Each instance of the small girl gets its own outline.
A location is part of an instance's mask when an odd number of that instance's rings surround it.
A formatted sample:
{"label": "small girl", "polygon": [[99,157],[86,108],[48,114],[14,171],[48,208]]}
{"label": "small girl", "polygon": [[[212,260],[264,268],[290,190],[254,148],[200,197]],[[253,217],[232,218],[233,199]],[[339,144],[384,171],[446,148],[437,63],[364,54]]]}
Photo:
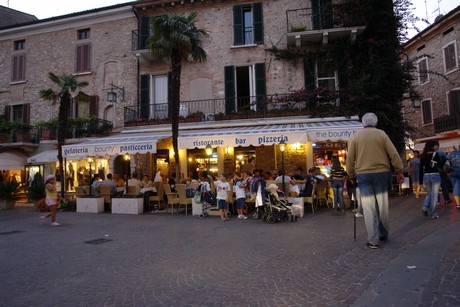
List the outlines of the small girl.
{"label": "small girl", "polygon": [[60,224],[56,222],[57,205],[59,198],[58,199],[58,194],[56,190],[56,180],[55,176],[51,175],[46,176],[45,185],[45,189],[46,195],[45,202],[48,206],[50,208],[50,212],[40,217],[41,218],[43,219],[51,216],[51,226],[60,226]]}

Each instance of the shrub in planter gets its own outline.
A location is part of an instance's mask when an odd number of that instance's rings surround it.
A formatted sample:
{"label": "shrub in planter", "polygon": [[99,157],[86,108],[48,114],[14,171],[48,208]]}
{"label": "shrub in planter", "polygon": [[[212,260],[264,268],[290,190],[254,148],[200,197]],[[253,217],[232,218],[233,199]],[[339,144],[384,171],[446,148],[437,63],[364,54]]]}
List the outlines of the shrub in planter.
{"label": "shrub in planter", "polygon": [[19,183],[14,180],[8,180],[6,181],[0,181],[0,201],[1,203],[0,208],[6,209],[10,209],[14,208],[15,203],[18,198],[19,192],[20,192],[20,188]]}

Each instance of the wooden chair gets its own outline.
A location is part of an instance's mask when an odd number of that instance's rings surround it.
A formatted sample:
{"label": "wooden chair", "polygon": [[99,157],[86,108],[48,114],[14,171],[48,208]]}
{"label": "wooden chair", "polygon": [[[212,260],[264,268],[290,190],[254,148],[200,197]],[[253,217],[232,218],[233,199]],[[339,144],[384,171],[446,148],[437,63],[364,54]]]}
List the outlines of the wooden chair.
{"label": "wooden chair", "polygon": [[135,197],[139,196],[140,190],[141,189],[137,186],[128,186],[127,195],[129,197]]}
{"label": "wooden chair", "polygon": [[76,197],[80,197],[88,195],[87,191],[84,186],[77,186],[76,188],[75,186],[76,193]]}
{"label": "wooden chair", "polygon": [[312,210],[313,215],[315,212],[315,206],[317,205],[315,197],[317,187],[316,186],[316,182],[315,184],[314,182],[312,191],[311,196],[307,197],[304,196],[303,199],[304,205],[310,205]]}
{"label": "wooden chair", "polygon": [[[157,190],[157,195],[150,196],[148,206],[149,204],[149,209],[150,211],[152,201],[153,202],[156,202],[158,210],[161,209],[161,202],[165,201],[164,200],[164,191],[163,184],[159,182],[155,182],[154,185],[156,192]],[[153,208],[155,209],[155,204]]]}
{"label": "wooden chair", "polygon": [[176,184],[175,186],[177,193],[179,197],[178,212],[181,206],[183,206],[185,207],[185,212],[187,216],[188,213],[188,208],[189,204],[191,207],[192,203],[192,198],[187,198],[186,195],[186,185],[184,184]]}
{"label": "wooden chair", "polygon": [[326,205],[328,209],[329,207],[330,200],[328,198],[327,194],[328,182],[326,181],[319,181],[321,182],[317,183],[316,195],[316,199],[318,203],[318,205]]}
{"label": "wooden chair", "polygon": [[172,215],[174,212],[174,205],[178,205],[176,206],[179,207],[180,200],[177,193],[174,193],[172,192],[169,184],[163,184],[164,194],[166,195],[167,201],[167,210],[170,206],[172,210]]}
{"label": "wooden chair", "polygon": [[110,211],[111,210],[111,206],[112,194],[110,188],[112,188],[108,185],[101,185],[99,189],[100,189],[101,196],[104,198],[104,202],[106,211]]}

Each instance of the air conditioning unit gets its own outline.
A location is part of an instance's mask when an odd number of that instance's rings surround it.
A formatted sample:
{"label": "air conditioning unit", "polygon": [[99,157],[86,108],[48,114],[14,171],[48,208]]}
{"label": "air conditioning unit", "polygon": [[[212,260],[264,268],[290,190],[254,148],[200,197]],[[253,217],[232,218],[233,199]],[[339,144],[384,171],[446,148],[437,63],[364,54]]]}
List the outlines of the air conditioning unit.
{"label": "air conditioning unit", "polygon": [[206,114],[206,121],[215,121],[215,115],[213,114]]}

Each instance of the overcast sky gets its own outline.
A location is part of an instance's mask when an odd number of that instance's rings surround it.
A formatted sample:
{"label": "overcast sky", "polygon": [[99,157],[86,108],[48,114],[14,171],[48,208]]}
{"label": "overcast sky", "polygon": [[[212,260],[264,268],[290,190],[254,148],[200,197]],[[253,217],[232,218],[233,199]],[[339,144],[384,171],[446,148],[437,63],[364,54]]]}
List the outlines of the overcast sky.
{"label": "overcast sky", "polygon": [[[122,3],[130,2],[132,1],[116,0],[0,0],[0,5],[7,6],[13,9],[37,16],[37,18],[42,19],[92,9]],[[419,17],[426,19],[432,24],[434,20],[439,14],[446,14],[460,4],[460,0],[411,0],[415,7],[414,14]],[[421,22],[417,25],[422,31],[427,25],[426,23]],[[416,34],[416,32],[411,32],[411,36]]]}

